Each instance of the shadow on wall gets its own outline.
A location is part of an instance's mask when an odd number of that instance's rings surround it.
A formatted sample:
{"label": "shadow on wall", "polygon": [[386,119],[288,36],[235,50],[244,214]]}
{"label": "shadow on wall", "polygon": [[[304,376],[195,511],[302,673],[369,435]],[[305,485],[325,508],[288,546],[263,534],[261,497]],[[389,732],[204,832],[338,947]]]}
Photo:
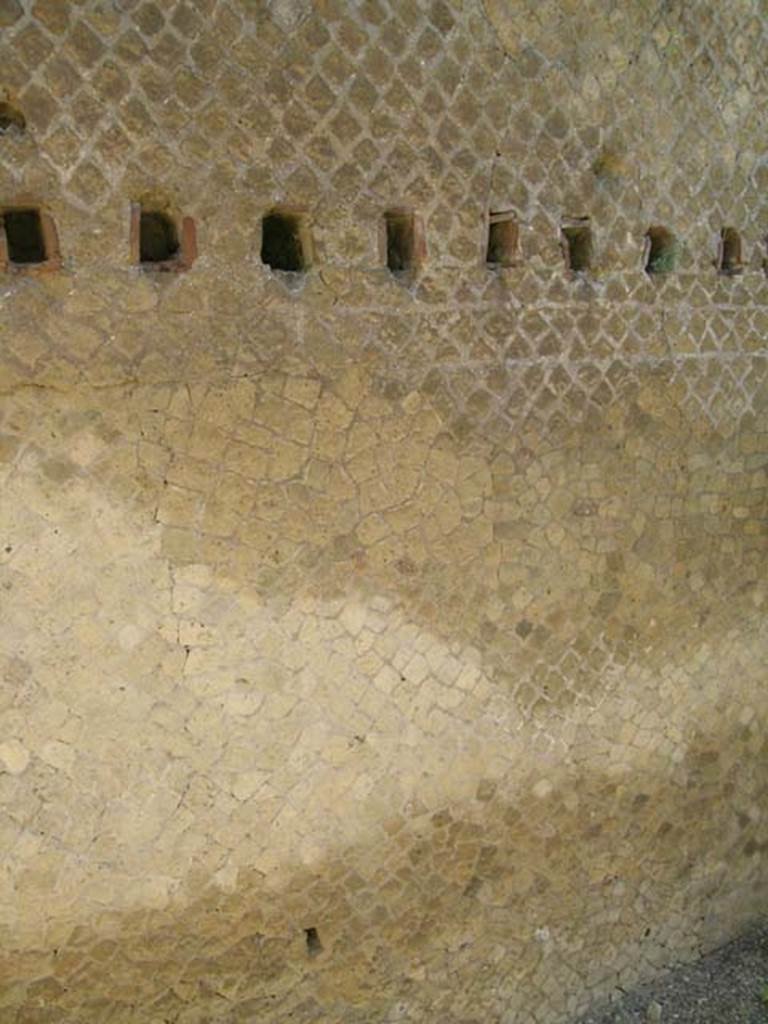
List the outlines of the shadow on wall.
{"label": "shadow on wall", "polygon": [[[723,939],[722,922],[716,917],[691,921],[687,907],[717,896],[719,908],[731,906],[730,928],[746,924],[768,896],[768,884],[753,855],[759,847],[747,809],[768,794],[744,778],[735,756],[724,773],[720,751],[742,749],[743,734],[700,733],[671,777],[645,772],[614,777],[566,772],[542,788],[529,779],[517,779],[522,797],[512,801],[481,780],[473,804],[429,813],[415,801],[387,824],[375,846],[347,849],[309,869],[285,869],[280,887],[244,866],[222,888],[208,879],[186,878],[186,893],[165,910],[104,916],[98,925],[76,927],[66,946],[2,957],[0,973],[16,983],[5,995],[5,1007],[37,1005],[40,998],[58,1019],[88,1024],[102,1021],[106,1006],[123,1021],[170,1019],[190,1008],[207,1020],[288,1019],[308,1024],[325,1015],[338,1020],[365,1004],[367,1021],[385,1021],[395,1003],[409,1006],[410,1019],[428,1021],[494,1019],[477,1013],[535,1012],[553,1023],[611,991],[629,961],[640,976],[665,957],[668,940],[683,959]],[[502,952],[507,964],[504,983],[488,967]],[[728,863],[710,853],[729,837]],[[621,909],[621,930],[609,926]],[[443,984],[448,970],[454,984]]]}

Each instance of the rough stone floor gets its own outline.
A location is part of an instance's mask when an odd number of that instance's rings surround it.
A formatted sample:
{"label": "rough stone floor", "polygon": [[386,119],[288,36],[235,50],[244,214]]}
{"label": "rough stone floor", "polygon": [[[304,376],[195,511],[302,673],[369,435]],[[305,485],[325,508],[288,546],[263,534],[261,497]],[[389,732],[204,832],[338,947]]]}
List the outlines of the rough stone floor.
{"label": "rough stone floor", "polygon": [[672,969],[664,976],[627,994],[618,1002],[583,1016],[577,1024],[636,1024],[640,1022],[652,1022],[684,1024],[768,1024],[768,923],[747,935],[724,946],[693,964],[682,965]]}

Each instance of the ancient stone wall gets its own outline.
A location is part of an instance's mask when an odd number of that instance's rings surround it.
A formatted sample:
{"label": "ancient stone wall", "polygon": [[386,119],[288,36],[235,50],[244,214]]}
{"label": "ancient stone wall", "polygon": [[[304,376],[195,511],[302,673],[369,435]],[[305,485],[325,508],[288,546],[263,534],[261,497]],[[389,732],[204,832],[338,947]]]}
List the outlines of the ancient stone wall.
{"label": "ancient stone wall", "polygon": [[[0,1023],[24,1024],[251,1024],[276,1021],[556,1024],[612,992],[734,934],[768,908],[766,550],[768,418],[765,4],[760,1],[598,0],[0,0],[0,865]],[[285,273],[263,264],[262,218],[288,214],[305,269]],[[141,213],[165,213],[175,244],[142,237]]]}

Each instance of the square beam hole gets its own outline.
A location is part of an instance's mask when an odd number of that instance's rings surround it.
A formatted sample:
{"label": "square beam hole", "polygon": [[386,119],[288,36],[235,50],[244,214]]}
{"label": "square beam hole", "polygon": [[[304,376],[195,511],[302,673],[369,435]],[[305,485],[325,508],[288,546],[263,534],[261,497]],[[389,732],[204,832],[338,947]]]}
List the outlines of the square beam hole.
{"label": "square beam hole", "polygon": [[397,275],[409,274],[417,270],[423,255],[423,244],[418,220],[412,212],[399,210],[386,211],[384,216],[386,255],[386,264],[389,271]]}
{"label": "square beam hole", "polygon": [[140,215],[139,236],[139,259],[142,264],[156,264],[174,261],[179,257],[180,247],[178,232],[174,219],[164,211],[152,210],[142,210]]}
{"label": "square beam hole", "polygon": [[22,111],[6,102],[0,102],[0,136],[14,132],[22,133],[26,127],[26,121]]}
{"label": "square beam hole", "polygon": [[571,221],[563,225],[561,229],[563,251],[567,269],[575,273],[583,273],[591,269],[593,257],[593,243],[592,230],[586,217],[577,221]]}
{"label": "square beam hole", "polygon": [[262,223],[261,261],[273,270],[297,273],[305,272],[310,267],[309,242],[304,220],[300,213],[276,210],[264,215]]}
{"label": "square beam hole", "polygon": [[14,209],[4,211],[3,217],[8,263],[17,266],[26,266],[45,263],[48,257],[44,228],[39,210],[35,209]]}
{"label": "square beam hole", "polygon": [[646,252],[644,269],[649,274],[663,274],[671,272],[676,268],[679,252],[679,244],[673,233],[663,226],[653,226],[648,229],[646,236]]}
{"label": "square beam hole", "polygon": [[5,272],[13,271],[26,274],[45,273],[60,269],[62,263],[55,224],[51,215],[44,210],[31,206],[22,206],[0,209],[0,271]]}
{"label": "square beam hole", "polygon": [[305,937],[307,952],[311,958],[323,952],[323,946],[318,931],[316,927],[310,927],[305,929]]}
{"label": "square beam hole", "polygon": [[740,234],[734,227],[724,227],[721,232],[718,263],[718,269],[721,274],[731,276],[741,273],[743,269],[742,243]]}
{"label": "square beam hole", "polygon": [[165,204],[155,205],[154,201],[149,203],[137,202],[131,203],[131,216],[130,241],[132,262],[147,271],[180,272],[188,269],[197,257],[196,229],[194,220],[190,217],[176,218]]}
{"label": "square beam hole", "polygon": [[515,215],[509,210],[489,213],[488,237],[486,255],[486,264],[489,268],[512,267],[516,265],[519,245],[519,226]]}

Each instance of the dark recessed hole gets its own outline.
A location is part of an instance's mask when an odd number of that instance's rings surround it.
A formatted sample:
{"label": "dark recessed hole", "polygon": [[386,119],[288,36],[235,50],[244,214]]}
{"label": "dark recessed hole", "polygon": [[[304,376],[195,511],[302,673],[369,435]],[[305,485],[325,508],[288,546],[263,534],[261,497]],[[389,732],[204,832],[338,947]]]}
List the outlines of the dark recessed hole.
{"label": "dark recessed hole", "polygon": [[23,132],[26,126],[26,122],[23,114],[16,108],[5,102],[0,102],[0,135],[12,132]]}
{"label": "dark recessed hole", "polygon": [[566,225],[562,227],[562,233],[563,247],[567,268],[574,272],[584,272],[590,269],[592,261],[593,245],[591,228],[587,223],[577,225]]}
{"label": "dark recessed hole", "polygon": [[386,257],[388,269],[395,274],[405,273],[415,270],[417,263],[417,251],[415,218],[413,213],[390,211],[385,214],[386,240]]}
{"label": "dark recessed hole", "polygon": [[647,252],[645,266],[645,271],[650,274],[661,274],[670,272],[675,269],[677,261],[679,249],[678,243],[674,235],[667,229],[661,226],[654,226],[649,228],[646,237]]}
{"label": "dark recessed hole", "polygon": [[174,220],[166,213],[159,211],[146,211],[142,210],[140,215],[139,256],[141,263],[160,263],[175,260],[179,254],[179,243],[178,232]]}
{"label": "dark recessed hole", "polygon": [[262,236],[261,261],[275,270],[291,272],[302,272],[307,269],[308,261],[304,243],[301,219],[297,214],[282,212],[273,212],[264,216],[262,223]]}
{"label": "dark recessed hole", "polygon": [[3,222],[6,238],[8,259],[10,263],[20,265],[44,263],[47,257],[45,242],[39,210],[31,209],[4,211]]}
{"label": "dark recessed hole", "polygon": [[743,267],[741,235],[734,227],[724,227],[721,232],[719,263],[718,270],[725,275],[734,275],[740,273]]}
{"label": "dark recessed hole", "polygon": [[309,956],[315,956],[322,952],[323,948],[317,929],[313,927],[305,929],[306,945]]}
{"label": "dark recessed hole", "polygon": [[489,216],[489,225],[486,263],[490,268],[515,266],[517,256],[519,231],[518,224],[513,214],[506,212],[491,212]]}

